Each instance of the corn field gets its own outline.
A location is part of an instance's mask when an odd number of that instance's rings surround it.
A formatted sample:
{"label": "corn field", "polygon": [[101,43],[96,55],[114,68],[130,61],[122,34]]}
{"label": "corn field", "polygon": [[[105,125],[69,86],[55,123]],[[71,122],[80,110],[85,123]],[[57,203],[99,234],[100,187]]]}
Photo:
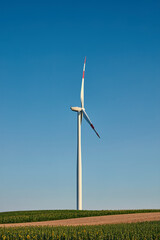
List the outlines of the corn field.
{"label": "corn field", "polygon": [[40,240],[70,240],[96,240],[94,239],[103,240],[117,240],[115,239],[122,240],[160,240],[160,222],[144,222],[142,223],[120,224],[110,225],[88,226],[66,227],[30,227],[8,228],[0,228],[0,240],[25,240],[29,239]]}

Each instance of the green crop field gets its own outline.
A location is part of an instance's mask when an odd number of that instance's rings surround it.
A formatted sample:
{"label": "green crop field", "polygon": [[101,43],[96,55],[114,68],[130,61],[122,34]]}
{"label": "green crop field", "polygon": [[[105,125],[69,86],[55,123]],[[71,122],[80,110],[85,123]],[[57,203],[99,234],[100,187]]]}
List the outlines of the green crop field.
{"label": "green crop field", "polygon": [[143,240],[160,240],[160,222],[144,222],[142,223],[121,224],[111,225],[88,226],[66,227],[32,227],[10,228],[0,228],[0,240],[25,240],[29,239],[42,240],[54,240],[59,239],[63,240],[67,239],[78,240],[97,240],[95,239],[102,240]]}
{"label": "green crop field", "polygon": [[30,211],[26,211],[8,212],[4,212],[0,213],[0,223],[15,223],[30,222],[43,221],[54,220],[65,219],[82,217],[97,216],[109,215],[122,214],[136,213],[153,212],[160,212],[160,210],[156,209],[151,209],[149,210],[84,210],[80,211],[74,210],[50,210]]}

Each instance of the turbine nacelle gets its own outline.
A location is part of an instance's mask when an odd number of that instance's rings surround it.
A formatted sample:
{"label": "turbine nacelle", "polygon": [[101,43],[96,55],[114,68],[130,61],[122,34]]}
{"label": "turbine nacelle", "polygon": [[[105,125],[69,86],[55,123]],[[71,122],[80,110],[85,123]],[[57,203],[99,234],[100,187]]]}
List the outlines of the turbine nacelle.
{"label": "turbine nacelle", "polygon": [[80,112],[86,109],[79,107],[70,107],[71,110],[76,112]]}

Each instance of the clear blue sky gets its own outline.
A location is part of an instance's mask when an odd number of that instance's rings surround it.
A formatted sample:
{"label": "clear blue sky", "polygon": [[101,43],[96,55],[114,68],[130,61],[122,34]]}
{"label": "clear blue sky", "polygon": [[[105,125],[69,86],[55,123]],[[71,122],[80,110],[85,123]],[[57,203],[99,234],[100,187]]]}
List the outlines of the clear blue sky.
{"label": "clear blue sky", "polygon": [[82,126],[83,195],[83,209],[111,209],[160,208],[160,2],[155,0],[125,1],[33,1],[1,1],[0,8],[0,167],[0,211],[32,209],[75,209],[76,205],[76,138],[77,124],[76,113],[70,111],[70,106],[80,106],[80,90],[84,57],[87,56],[85,80],[85,108],[102,139],[98,139],[96,135],[84,120]]}

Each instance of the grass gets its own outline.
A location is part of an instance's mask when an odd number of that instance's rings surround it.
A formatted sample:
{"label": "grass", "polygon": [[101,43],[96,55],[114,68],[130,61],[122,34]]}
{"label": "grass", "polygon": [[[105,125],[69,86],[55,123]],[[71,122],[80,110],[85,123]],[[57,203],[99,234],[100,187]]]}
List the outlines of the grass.
{"label": "grass", "polygon": [[110,225],[88,226],[66,227],[32,227],[10,228],[0,228],[0,240],[25,240],[29,239],[42,240],[59,240],[57,239],[63,240],[67,239],[68,240],[97,240],[95,239],[102,240],[112,240],[116,239],[121,240],[156,240],[160,239],[160,221],[158,222],[146,222],[140,223],[120,224]]}
{"label": "grass", "polygon": [[144,209],[140,210],[84,210],[80,211],[74,210],[50,210],[30,211],[26,211],[8,212],[4,212],[0,213],[0,223],[17,223],[28,222],[45,221],[54,220],[65,219],[83,217],[96,216],[111,215],[120,214],[139,213],[156,212],[160,212],[160,209],[149,209],[145,210]]}

